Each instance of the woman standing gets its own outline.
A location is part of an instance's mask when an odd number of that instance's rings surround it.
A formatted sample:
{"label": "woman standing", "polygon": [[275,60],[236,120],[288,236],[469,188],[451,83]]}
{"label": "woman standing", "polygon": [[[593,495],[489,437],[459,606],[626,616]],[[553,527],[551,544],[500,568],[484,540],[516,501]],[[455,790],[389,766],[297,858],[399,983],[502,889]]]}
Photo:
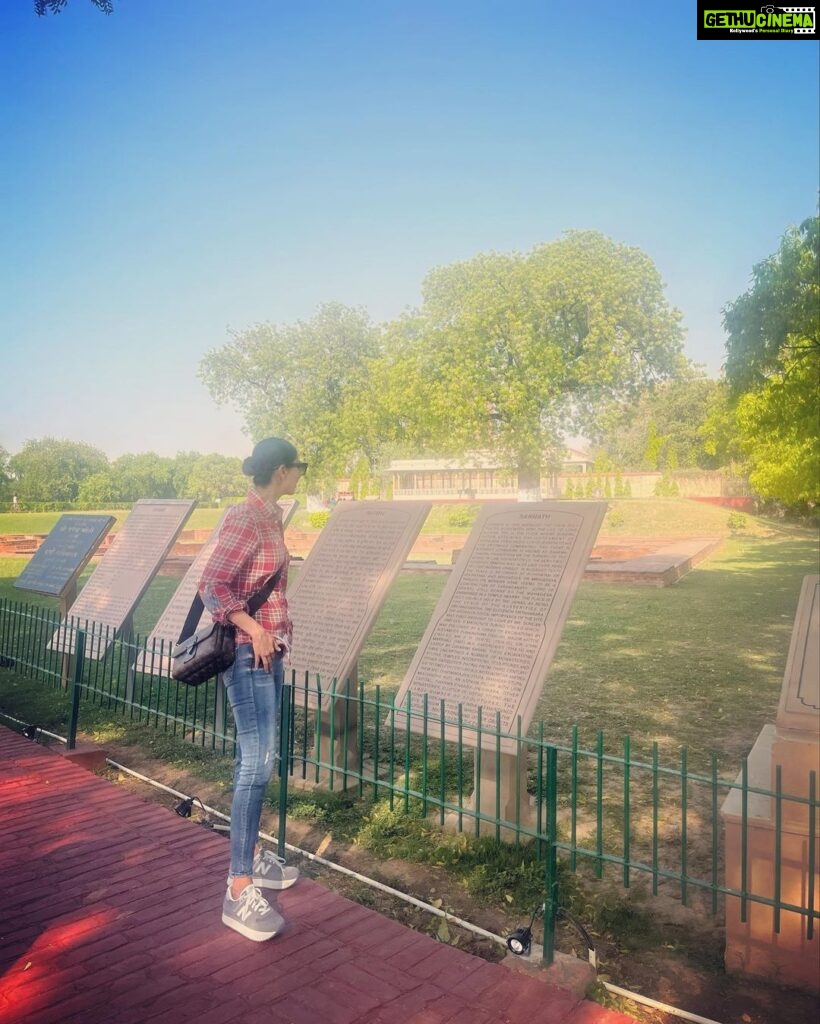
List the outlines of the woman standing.
{"label": "woman standing", "polygon": [[[292,630],[286,597],[289,554],[285,546],[281,510],[276,500],[294,491],[308,464],[298,461],[295,447],[283,438],[268,438],[260,441],[243,464],[243,472],[254,480],[245,502],[229,509],[223,521],[215,549],[200,580],[198,593],[216,622],[230,622],[236,627],[236,657],[233,665],[222,675],[237,729],[237,753],[231,810],[229,875],[222,915],[223,923],[256,942],[272,938],[284,926],[284,920],[263,896],[259,888],[286,889],[297,880],[299,871],[258,846],[258,833],[264,792],[272,774],[278,750],[277,730],[284,672],[283,661],[290,644]],[[248,599],[276,574],[276,581],[267,601],[252,617],[248,612]]]}

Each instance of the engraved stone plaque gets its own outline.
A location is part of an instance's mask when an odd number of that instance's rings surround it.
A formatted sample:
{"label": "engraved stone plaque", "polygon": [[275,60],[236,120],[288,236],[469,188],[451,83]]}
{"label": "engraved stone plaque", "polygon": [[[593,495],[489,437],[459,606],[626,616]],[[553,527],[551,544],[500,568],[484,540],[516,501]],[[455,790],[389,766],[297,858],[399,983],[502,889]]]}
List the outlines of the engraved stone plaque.
{"label": "engraved stone plaque", "polygon": [[778,729],[793,729],[805,732],[820,733],[820,575],[809,575],[804,578],[798,603],[782,689],[777,719]]}
{"label": "engraved stone plaque", "polygon": [[[83,628],[87,621],[86,656],[99,660],[138,603],[182,529],[195,504],[190,500],[141,499],[134,504],[131,512],[70,610],[70,617]],[[74,633],[60,628],[49,645],[51,649],[66,652],[73,651]]]}
{"label": "engraved stone plaque", "polygon": [[78,577],[116,520],[114,516],[98,515],[66,514],[60,518],[16,580],[13,586],[26,590],[60,597],[75,584]]}
{"label": "engraved stone plaque", "polygon": [[[196,595],[199,579],[216,545],[220,528],[228,509],[226,508],[209,538],[198,553],[167,606],[146,641],[146,654],[140,654],[135,664],[137,670],[159,675],[170,675],[170,649],[178,642],[189,611]],[[278,502],[282,510],[283,525],[285,528],[298,507],[298,500],[291,499]],[[205,609],[195,629],[208,624],[211,620],[210,613]]]}
{"label": "engraved stone plaque", "polygon": [[339,687],[350,677],[366,637],[430,510],[429,502],[366,502],[337,504],[288,594],[288,603],[293,625],[293,646],[288,667],[295,668],[297,683],[309,672],[310,692],[314,701],[317,673],[324,693],[329,691],[335,678]]}
{"label": "engraved stone plaque", "polygon": [[[522,736],[528,729],[573,599],[606,510],[605,502],[564,502],[498,503],[484,506],[449,579],[395,700],[397,709],[410,695],[412,711],[422,711],[424,693],[428,695],[428,714],[439,720],[441,699],[445,701],[445,718],[455,720],[461,703],[464,727],[462,742],[477,746],[477,708],[482,707],[482,728],[496,729],[496,713],[500,713],[501,731],[515,735],[520,715]],[[496,749],[496,736],[482,733],[481,745]],[[501,740],[500,747],[506,753],[515,753],[515,740]],[[447,726],[446,738],[458,740],[457,726]],[[422,720],[413,713],[410,727],[421,732]]]}

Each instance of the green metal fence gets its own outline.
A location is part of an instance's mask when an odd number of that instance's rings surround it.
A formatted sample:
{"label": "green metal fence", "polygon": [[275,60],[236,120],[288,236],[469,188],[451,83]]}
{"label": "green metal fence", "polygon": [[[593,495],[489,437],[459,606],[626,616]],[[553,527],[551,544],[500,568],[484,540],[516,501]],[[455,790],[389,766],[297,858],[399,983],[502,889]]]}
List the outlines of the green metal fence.
{"label": "green metal fence", "polygon": [[[235,751],[235,732],[228,710],[223,688],[214,679],[196,689],[179,684],[168,677],[167,666],[171,644],[148,643],[146,637],[119,638],[109,626],[70,617],[61,622],[57,613],[21,602],[2,600],[0,604],[0,655],[7,668],[56,689],[74,687],[78,700],[114,711],[130,721],[140,722],[205,748],[233,756]],[[73,746],[74,736],[69,734],[69,744]]]}
{"label": "green metal fence", "polygon": [[[639,746],[627,736],[613,749],[599,732],[592,743],[583,743],[576,727],[565,745],[546,737],[541,722],[533,736],[502,731],[499,716],[469,718],[462,707],[416,700],[399,706],[378,687],[325,685],[316,676],[287,680],[283,700],[279,808],[279,851],[284,849],[289,788],[318,786],[371,804],[383,800],[391,810],[437,821],[443,828],[533,846],[544,864],[544,956],[552,960],[559,858],[571,872],[616,879],[625,889],[643,877],[653,894],[664,893],[709,914],[721,913],[726,897],[738,901],[741,921],[745,921],[752,903],[771,908],[776,933],[783,913],[799,914],[810,941],[818,918],[818,800],[816,772],[810,772],[803,793],[783,793],[778,768],[772,789],[751,784],[748,759],[743,759],[737,779],[721,779],[714,755],[707,766],[691,767],[685,748],[674,758],[656,742]],[[93,623],[59,622],[54,614],[22,603],[2,602],[0,606],[0,653],[5,667],[54,687],[67,686],[75,712],[69,716],[70,744],[83,704],[99,704],[200,746],[233,756],[236,735],[223,689],[215,680],[196,689],[177,684],[167,677],[167,650],[113,637]],[[760,886],[753,871],[749,837],[756,821],[749,804],[760,797],[769,802],[773,842],[773,878]],[[739,794],[740,859],[737,885],[727,885],[721,806],[731,792]],[[795,870],[783,854],[784,838],[796,817],[804,822],[805,848],[800,903],[785,891],[784,872]],[[85,653],[99,649],[107,653],[96,660]]]}

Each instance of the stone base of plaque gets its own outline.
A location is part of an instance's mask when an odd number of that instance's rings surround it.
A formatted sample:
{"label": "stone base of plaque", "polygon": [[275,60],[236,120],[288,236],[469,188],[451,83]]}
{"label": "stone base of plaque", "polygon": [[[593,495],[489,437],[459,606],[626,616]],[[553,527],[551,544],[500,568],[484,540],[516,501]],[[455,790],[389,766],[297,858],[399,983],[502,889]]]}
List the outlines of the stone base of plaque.
{"label": "stone base of plaque", "polygon": [[[747,900],[744,922],[739,897],[726,897],[726,971],[763,977],[775,982],[820,991],[820,927],[815,919],[813,938],[808,938],[806,916],[781,909],[778,930],[773,907]],[[774,898],[777,839],[772,797],[761,794],[749,793],[746,827],[747,891],[770,900]],[[780,900],[801,907],[808,907],[810,857],[808,830],[804,822],[787,822],[785,814],[780,835]],[[742,886],[743,829],[741,791],[734,788],[724,803],[726,882],[731,889],[740,890]],[[748,759],[750,787],[770,790],[774,750],[783,756],[782,739],[771,724],[763,728]],[[820,908],[820,867],[815,858],[814,909]],[[802,787],[790,791],[796,796],[806,787],[805,777]]]}
{"label": "stone base of plaque", "polygon": [[103,766],[109,757],[109,752],[105,749],[90,743],[80,743],[72,750],[62,750],[61,756],[86,770],[93,771]]}
{"label": "stone base of plaque", "polygon": [[[357,790],[361,779],[365,795],[371,798],[376,790],[380,797],[387,797],[391,783],[387,772],[382,765],[377,777],[372,759],[363,759],[360,772],[358,765],[349,767],[346,771],[340,767],[333,772],[332,793]],[[301,774],[301,766],[297,765],[294,773],[288,779],[288,789],[305,792],[312,792],[318,789],[330,790],[330,769],[319,772],[318,782],[315,763],[306,766],[304,779]],[[394,779],[396,799],[400,799],[403,775]]]}
{"label": "stone base of plaque", "polygon": [[527,792],[527,757],[501,753],[498,766],[496,752],[483,751],[480,768],[476,765],[473,794],[465,804],[464,813],[450,812],[445,817],[445,830],[453,832],[465,832],[476,835],[476,820],[478,820],[478,835],[494,837],[498,834],[503,842],[527,841],[528,837],[522,836],[515,827],[498,827],[496,821],[504,821],[534,831],[536,826],[536,814],[535,801]]}
{"label": "stone base of plaque", "polygon": [[[808,796],[807,780],[811,771],[817,772],[820,767],[820,747],[817,736],[809,733],[792,730],[783,730],[776,726],[772,744],[771,761],[771,776],[766,786],[773,791],[776,789],[776,766],[781,765],[781,793],[786,794]],[[809,822],[809,809],[807,805],[784,799],[782,803],[782,813],[783,823],[790,826],[796,826],[807,831]],[[820,819],[816,824],[820,828]]]}
{"label": "stone base of plaque", "polygon": [[[329,788],[332,782],[334,790],[341,786],[343,776],[348,772],[358,772],[359,756],[358,733],[358,702],[341,697],[330,701],[331,706],[329,711],[323,709],[320,723],[317,728],[314,749],[315,760],[320,763],[318,787]],[[313,776],[315,781],[315,770]]]}
{"label": "stone base of plaque", "polygon": [[518,956],[508,953],[501,962],[506,967],[533,976],[574,994],[580,999],[585,996],[596,979],[597,973],[595,967],[587,961],[555,950],[553,963],[547,967],[543,962],[543,947],[534,943],[528,956]]}

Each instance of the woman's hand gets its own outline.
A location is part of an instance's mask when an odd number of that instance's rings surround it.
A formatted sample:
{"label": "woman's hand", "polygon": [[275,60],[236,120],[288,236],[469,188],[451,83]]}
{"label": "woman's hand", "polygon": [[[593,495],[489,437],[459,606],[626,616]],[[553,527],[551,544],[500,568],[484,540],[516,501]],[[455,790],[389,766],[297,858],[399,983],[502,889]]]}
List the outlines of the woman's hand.
{"label": "woman's hand", "polygon": [[274,655],[286,644],[282,639],[267,631],[253,618],[243,611],[238,611],[229,615],[229,620],[236,626],[244,631],[251,639],[254,655],[254,668],[262,668],[267,672],[271,671]]}
{"label": "woman's hand", "polygon": [[272,660],[277,650],[277,648],[274,635],[257,625],[257,629],[250,633],[253,647],[254,657],[254,668],[258,668],[262,667],[267,672],[271,672]]}

